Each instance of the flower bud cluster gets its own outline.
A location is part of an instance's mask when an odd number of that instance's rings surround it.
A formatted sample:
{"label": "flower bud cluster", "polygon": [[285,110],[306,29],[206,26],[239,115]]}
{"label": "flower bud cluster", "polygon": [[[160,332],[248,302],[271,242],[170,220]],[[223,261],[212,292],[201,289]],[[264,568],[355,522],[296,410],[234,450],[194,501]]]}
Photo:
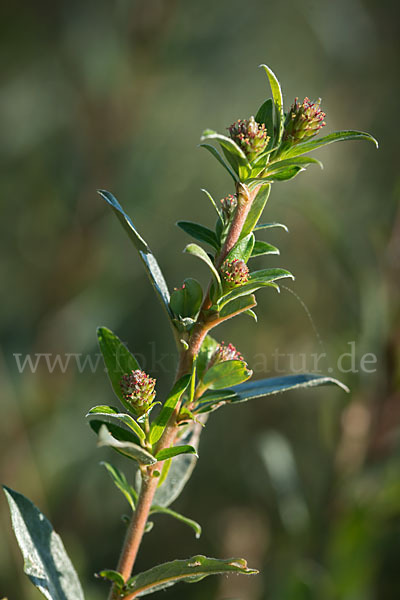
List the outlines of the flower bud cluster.
{"label": "flower bud cluster", "polygon": [[315,136],[326,123],[324,122],[325,114],[320,108],[320,99],[316,102],[311,102],[307,96],[301,104],[297,97],[286,116],[284,127],[283,140],[290,141],[295,144]]}
{"label": "flower bud cluster", "polygon": [[155,389],[156,380],[149,377],[150,376],[140,369],[134,370],[129,374],[124,374],[120,382],[120,386],[125,400],[131,407],[134,413],[138,416],[145,414],[154,400],[156,394]]}
{"label": "flower bud cluster", "polygon": [[243,260],[235,259],[231,261],[226,260],[221,267],[221,271],[224,281],[230,284],[237,286],[243,285],[248,282],[249,278],[249,270],[246,264]]}
{"label": "flower bud cluster", "polygon": [[253,116],[249,119],[243,120],[239,119],[228,128],[230,136],[243,151],[245,153],[249,160],[253,160],[257,155],[264,151],[270,139],[264,124],[260,124],[256,122]]}
{"label": "flower bud cluster", "polygon": [[236,209],[238,201],[236,193],[235,195],[229,194],[229,195],[221,199],[220,203],[221,201],[222,210],[227,219],[230,219],[233,215]]}
{"label": "flower bud cluster", "polygon": [[243,357],[233,344],[229,343],[227,346],[224,342],[220,343],[212,356],[211,360],[214,364],[231,360],[237,360],[244,361]]}

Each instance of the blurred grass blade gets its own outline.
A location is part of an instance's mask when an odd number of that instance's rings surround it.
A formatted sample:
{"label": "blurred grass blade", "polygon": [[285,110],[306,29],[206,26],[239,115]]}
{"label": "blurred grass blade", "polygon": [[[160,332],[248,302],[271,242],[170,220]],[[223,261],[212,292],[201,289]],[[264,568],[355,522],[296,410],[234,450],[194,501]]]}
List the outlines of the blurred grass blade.
{"label": "blurred grass blade", "polygon": [[60,536],[54,532],[51,524],[48,520],[31,501],[21,494],[7,487],[3,486],[10,510],[13,529],[24,559],[24,571],[31,581],[48,600],[84,600],[83,592],[75,570],[66,552]]}

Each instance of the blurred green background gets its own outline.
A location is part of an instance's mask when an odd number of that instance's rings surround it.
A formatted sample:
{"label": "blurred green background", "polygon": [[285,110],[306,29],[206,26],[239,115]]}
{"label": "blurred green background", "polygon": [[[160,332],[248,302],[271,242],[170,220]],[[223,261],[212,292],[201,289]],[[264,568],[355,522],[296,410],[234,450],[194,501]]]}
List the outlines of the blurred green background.
{"label": "blurred green background", "polygon": [[[44,354],[65,359],[67,354],[97,357],[95,326],[107,325],[126,341],[165,393],[173,377],[175,356],[169,328],[132,246],[95,190],[103,187],[115,193],[159,259],[171,289],[191,274],[205,283],[208,275],[202,264],[180,252],[189,239],[173,225],[179,218],[213,224],[214,212],[199,188],[206,187],[217,199],[233,191],[229,179],[209,154],[196,147],[202,130],[209,127],[222,131],[236,119],[251,116],[269,93],[266,77],[256,65],[266,61],[281,79],[287,109],[295,96],[321,98],[328,131],[347,128],[369,131],[380,140],[380,151],[367,142],[349,142],[327,147],[316,154],[325,164],[324,172],[312,167],[294,181],[274,186],[263,220],[285,222],[291,233],[273,229],[262,237],[281,248],[281,255],[258,259],[259,265],[288,267],[297,277],[289,286],[300,299],[283,289],[280,296],[271,291],[259,293],[259,326],[243,317],[218,329],[215,336],[238,346],[259,378],[277,374],[273,353],[280,354],[279,370],[312,369],[312,354],[327,352],[319,367],[341,378],[351,389],[350,396],[333,387],[297,392],[220,410],[208,423],[200,448],[201,458],[191,481],[174,507],[202,523],[204,534],[198,542],[182,524],[161,515],[143,543],[138,570],[171,558],[203,553],[212,557],[243,556],[262,573],[256,577],[211,578],[194,586],[180,585],[158,596],[168,599],[259,600],[396,600],[400,597],[399,286],[400,230],[398,160],[398,2],[388,0],[218,1],[143,0],[29,1],[2,2],[1,64],[4,77],[0,93],[1,210],[0,269],[2,284],[0,383],[2,417],[0,423],[1,481],[30,497],[53,522],[80,574],[88,600],[105,599],[108,587],[92,577],[101,568],[114,568],[125,528],[119,516],[129,510],[98,462],[109,459],[121,466],[124,461],[97,446],[83,415],[93,404],[114,403],[102,366],[79,368],[73,355],[67,368],[48,369],[42,356],[35,372],[19,370],[15,355]],[[4,496],[0,500],[0,594],[13,600],[42,598],[22,573],[22,560],[11,530]],[[354,347],[358,372],[340,372],[336,360]],[[377,356],[370,373],[358,368],[365,352]],[[350,370],[350,357],[343,358],[343,367]]]}

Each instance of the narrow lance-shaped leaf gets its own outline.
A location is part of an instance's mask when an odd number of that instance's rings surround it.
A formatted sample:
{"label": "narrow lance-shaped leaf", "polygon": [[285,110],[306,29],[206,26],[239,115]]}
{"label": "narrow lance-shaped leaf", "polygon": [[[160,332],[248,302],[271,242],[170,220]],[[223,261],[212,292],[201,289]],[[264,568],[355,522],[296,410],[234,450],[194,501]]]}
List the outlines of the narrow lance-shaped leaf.
{"label": "narrow lance-shaped leaf", "polygon": [[187,388],[191,379],[191,374],[186,374],[177,381],[173,387],[170,394],[165,403],[162,409],[153,423],[152,426],[149,439],[151,444],[153,445],[159,441],[165,428],[181,397]]}
{"label": "narrow lance-shaped leaf", "polygon": [[196,244],[190,244],[185,247],[184,252],[191,254],[199,258],[204,262],[205,262],[212,272],[215,279],[220,290],[221,290],[221,280],[218,272],[215,267],[210,258],[204,250],[204,249]]}
{"label": "narrow lance-shaped leaf", "polygon": [[258,231],[266,229],[273,228],[277,227],[282,228],[287,232],[289,232],[289,231],[286,225],[285,225],[281,223],[273,222],[271,223],[258,224],[254,227],[254,231]]}
{"label": "narrow lance-shaped leaf", "polygon": [[334,132],[325,136],[297,144],[293,146],[284,152],[283,156],[290,158],[296,157],[324,146],[338,141],[365,140],[373,142],[377,149],[379,146],[378,141],[369,133],[352,130],[347,130],[345,131],[340,131]]}
{"label": "narrow lance-shaped leaf", "polygon": [[268,184],[260,188],[253,202],[244,224],[242,230],[240,237],[242,238],[249,234],[256,226],[261,216],[264,209],[270,193],[271,187],[272,185]]}
{"label": "narrow lance-shaped leaf", "polygon": [[99,327],[97,331],[98,341],[107,371],[113,390],[125,408],[130,409],[129,405],[126,401],[122,393],[120,382],[124,374],[127,374],[134,370],[140,369],[139,363],[115,334],[110,330],[105,327]]}
{"label": "narrow lance-shaped leaf", "polygon": [[219,250],[219,244],[215,233],[211,230],[206,227],[201,225],[197,223],[186,221],[178,221],[177,226],[197,240],[210,244],[214,249]]}
{"label": "narrow lance-shaped leaf", "polygon": [[105,190],[99,190],[98,192],[107,202],[110,206],[126,231],[138,252],[145,266],[146,270],[152,284],[161,302],[169,317],[171,317],[169,306],[169,301],[170,295],[166,282],[156,259],[152,253],[148,245],[135,228],[131,219],[125,212],[115,197],[109,192]]}
{"label": "narrow lance-shaped leaf", "polygon": [[128,441],[120,441],[113,437],[105,425],[101,425],[98,436],[98,447],[107,446],[113,448],[122,454],[144,465],[151,465],[157,462],[156,458],[140,446]]}
{"label": "narrow lance-shaped leaf", "polygon": [[115,485],[121,492],[124,496],[130,505],[133,512],[135,509],[135,504],[137,500],[137,494],[133,487],[129,484],[124,473],[122,472],[114,466],[107,462],[104,461],[99,464],[105,467]]}
{"label": "narrow lance-shaped leaf", "polygon": [[248,568],[245,559],[234,558],[223,560],[210,558],[200,555],[184,560],[177,560],[159,565],[137,575],[128,581],[127,586],[127,600],[153,593],[160,590],[167,588],[181,581],[189,583],[197,582],[210,575],[216,575],[232,573],[236,573],[248,575],[257,574],[258,571]]}
{"label": "narrow lance-shaped leaf", "polygon": [[150,511],[150,515],[159,513],[168,515],[182,522],[190,527],[194,530],[196,538],[200,538],[202,531],[201,525],[195,521],[184,516],[177,512],[167,508],[161,506],[153,505]]}
{"label": "narrow lance-shaped leaf", "polygon": [[312,164],[318,165],[323,170],[323,165],[321,161],[318,160],[311,157],[305,157],[299,156],[277,161],[268,165],[267,169],[265,173],[265,177],[268,177],[270,174],[277,173],[284,171],[289,168],[298,167],[304,168]]}
{"label": "narrow lance-shaped leaf", "polygon": [[120,425],[122,424],[138,436],[138,438],[144,441],[146,436],[139,424],[129,415],[125,413],[121,413],[113,407],[103,405],[94,407],[87,413],[86,417],[89,420],[99,420],[99,417],[104,422]]}
{"label": "narrow lance-shaped leaf", "polygon": [[[197,457],[193,454],[182,454],[172,459],[164,461],[160,479],[161,484],[157,488],[154,499],[154,503],[166,507],[176,500],[181,493],[189,479],[197,463]],[[198,448],[201,426],[195,423],[187,427],[185,432],[179,441],[180,443],[190,445],[197,449]],[[139,476],[137,479],[137,489],[139,489],[141,484]]]}
{"label": "narrow lance-shaped leaf", "polygon": [[198,458],[197,451],[193,446],[184,444],[186,445],[178,445],[167,448],[161,450],[156,454],[155,458],[159,461],[167,460],[182,454],[193,454]]}
{"label": "narrow lance-shaped leaf", "polygon": [[199,404],[196,410],[197,413],[208,412],[225,404],[244,402],[254,399],[260,398],[279,393],[297,389],[309,388],[326,385],[336,385],[349,393],[349,389],[343,383],[336,379],[331,377],[317,374],[297,374],[291,375],[255,380],[215,392],[207,392],[203,395]]}
{"label": "narrow lance-shaped leaf", "polygon": [[245,182],[249,189],[253,189],[261,184],[268,183],[287,181],[292,179],[296,177],[300,172],[305,171],[305,168],[301,166],[291,166],[293,167],[288,167],[269,174],[264,177],[259,178],[255,178],[249,179]]}
{"label": "narrow lance-shaped leaf", "polygon": [[262,241],[256,240],[254,246],[251,256],[251,258],[252,258],[264,255],[271,254],[279,255],[280,254],[279,249],[272,245],[266,242]]}
{"label": "narrow lance-shaped leaf", "polygon": [[224,319],[230,318],[238,314],[243,313],[256,306],[256,300],[254,294],[249,295],[240,297],[227,304],[219,311],[219,316]]}
{"label": "narrow lance-shaped leaf", "polygon": [[237,144],[229,137],[219,134],[212,130],[206,130],[203,134],[201,141],[212,139],[218,141],[223,151],[225,156],[238,176],[241,181],[245,180],[251,172],[251,166],[245,154]]}
{"label": "narrow lance-shaped leaf", "polygon": [[219,217],[222,218],[222,212],[220,208],[217,205],[214,199],[211,195],[206,189],[202,188],[201,190],[209,199],[216,211]]}
{"label": "narrow lance-shaped leaf", "polygon": [[60,536],[54,532],[51,524],[48,520],[31,501],[21,494],[3,485],[4,490],[10,509],[13,529],[24,559],[24,571],[31,581],[48,600],[84,600],[83,592],[78,577],[66,552]]}
{"label": "narrow lance-shaped leaf", "polygon": [[199,146],[208,150],[226,170],[232,178],[236,184],[240,181],[240,180],[238,176],[235,172],[230,166],[231,165],[226,164],[222,157],[216,148],[210,144],[204,143],[203,143]]}
{"label": "narrow lance-shaped leaf", "polygon": [[273,146],[274,142],[274,126],[274,104],[273,100],[269,97],[262,105],[258,111],[255,118],[257,122],[265,125],[267,132],[270,137],[267,148],[268,151]]}
{"label": "narrow lance-shaped leaf", "polygon": [[284,118],[283,109],[283,99],[280,84],[276,76],[272,70],[271,70],[267,65],[263,64],[259,66],[264,69],[267,75],[270,84],[275,107],[275,129],[276,127],[274,145],[278,144],[281,139],[283,131],[283,122]]}
{"label": "narrow lance-shaped leaf", "polygon": [[218,302],[219,307],[221,308],[231,301],[254,292],[263,287],[276,287],[275,281],[284,278],[289,278],[294,279],[293,275],[288,270],[277,268],[275,269],[268,269],[257,271],[251,274],[249,282],[243,285],[237,287],[220,298]]}

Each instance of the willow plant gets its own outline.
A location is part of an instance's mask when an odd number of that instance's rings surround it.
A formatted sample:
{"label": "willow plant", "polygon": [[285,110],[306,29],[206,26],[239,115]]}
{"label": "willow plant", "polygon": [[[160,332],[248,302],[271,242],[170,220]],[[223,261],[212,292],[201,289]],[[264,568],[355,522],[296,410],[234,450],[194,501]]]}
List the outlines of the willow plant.
{"label": "willow plant", "polygon": [[[172,389],[164,396],[153,378],[142,370],[135,357],[112,331],[103,326],[98,329],[98,340],[114,394],[119,402],[117,406],[96,406],[86,415],[98,438],[98,445],[109,447],[137,465],[136,477],[132,480],[110,463],[103,463],[112,480],[130,505],[131,514],[116,570],[102,569],[98,575],[110,583],[109,600],[138,598],[163,589],[181,581],[192,583],[211,575],[234,573],[253,575],[257,573],[241,558],[216,559],[200,555],[155,566],[144,572],[132,574],[143,535],[152,528],[152,514],[164,513],[185,523],[200,537],[201,525],[169,508],[188,482],[198,457],[199,439],[210,414],[219,408],[297,388],[335,384],[346,389],[338,380],[318,374],[300,374],[250,381],[253,373],[245,360],[232,344],[219,343],[210,334],[218,325],[238,316],[257,320],[255,309],[259,291],[279,291],[280,280],[294,277],[287,269],[268,267],[254,271],[249,267],[253,258],[280,253],[276,247],[255,237],[261,232],[276,227],[286,228],[282,223],[260,221],[273,183],[291,180],[311,165],[323,166],[318,160],[309,156],[310,152],[333,142],[348,140],[375,140],[370,134],[357,131],[340,131],[317,137],[326,122],[319,102],[296,100],[285,114],[280,84],[269,67],[262,65],[270,84],[272,97],[265,100],[254,116],[238,120],[228,128],[228,136],[206,129],[199,145],[209,151],[233,180],[230,194],[216,202],[207,190],[202,190],[216,211],[216,225],[214,231],[198,223],[179,221],[178,226],[203,246],[190,242],[183,251],[204,262],[210,273],[210,283],[205,290],[195,278],[189,277],[171,295],[155,256],[115,197],[105,190],[99,192],[114,212],[137,250],[171,327],[178,351],[178,363]],[[5,488],[11,511],[13,526],[25,560],[25,572],[44,595],[51,600],[82,600],[84,596],[80,583],[60,539],[42,513],[25,497],[9,488]]]}

